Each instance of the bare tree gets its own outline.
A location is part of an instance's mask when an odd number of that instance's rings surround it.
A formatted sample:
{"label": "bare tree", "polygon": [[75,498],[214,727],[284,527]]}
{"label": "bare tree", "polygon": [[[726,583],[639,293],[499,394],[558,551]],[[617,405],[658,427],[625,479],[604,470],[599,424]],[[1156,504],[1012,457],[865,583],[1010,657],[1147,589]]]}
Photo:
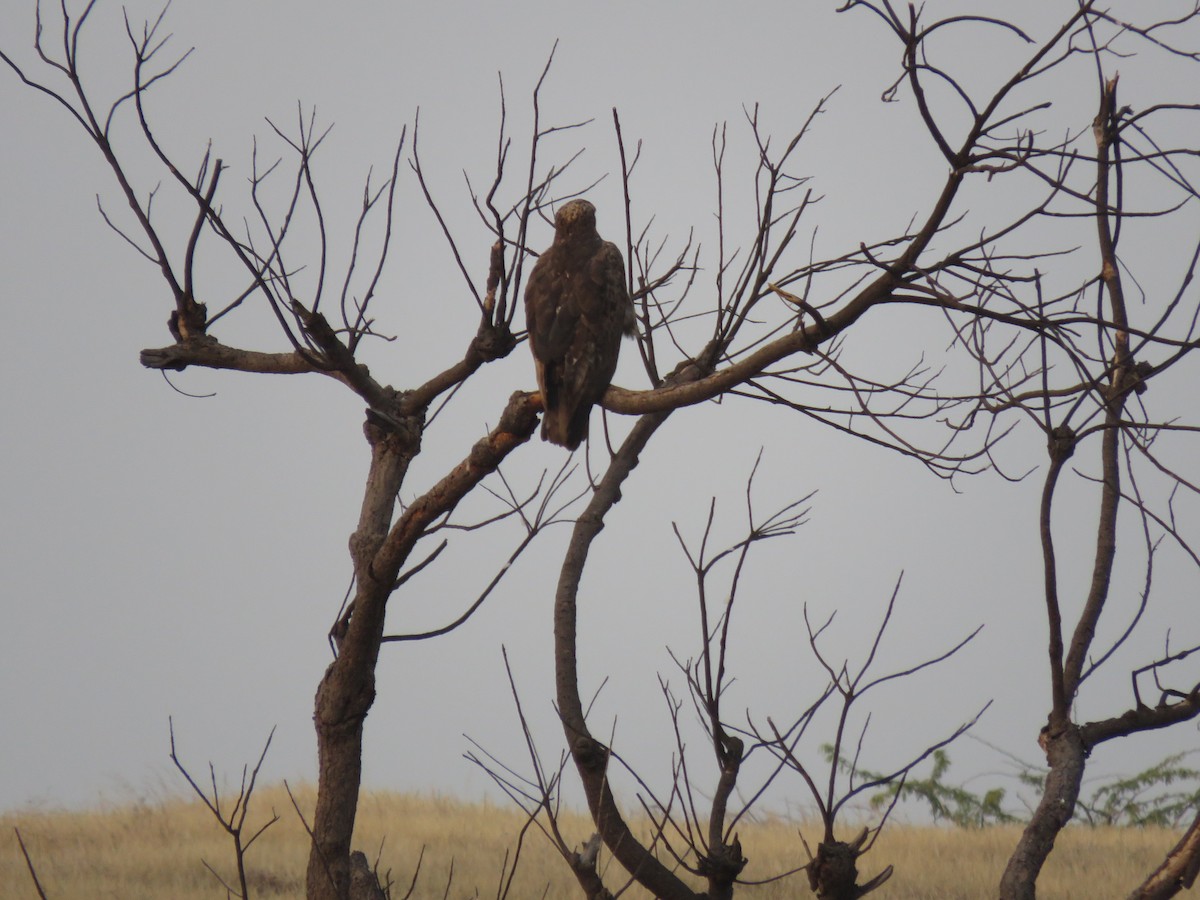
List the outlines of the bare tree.
{"label": "bare tree", "polygon": [[[1039,872],[1073,809],[1090,751],[1108,740],[1193,719],[1200,711],[1200,683],[1171,677],[1197,648],[1171,648],[1133,673],[1133,696],[1108,717],[1079,723],[1072,713],[1086,681],[1129,639],[1149,602],[1156,551],[1166,539],[1200,565],[1175,508],[1196,502],[1197,482],[1175,450],[1200,428],[1171,382],[1199,343],[1200,304],[1190,288],[1200,246],[1187,224],[1195,203],[1196,146],[1185,137],[1200,105],[1171,96],[1133,108],[1118,103],[1116,62],[1134,53],[1191,60],[1200,7],[1185,7],[1176,17],[1138,6],[1134,22],[1082,0],[1044,37],[1002,17],[954,14],[938,18],[882,0],[849,0],[842,9],[895,36],[901,69],[883,99],[906,104],[946,175],[907,228],[819,259],[804,249],[815,225],[815,194],[796,168],[796,152],[828,98],[782,143],[767,133],[755,108],[745,118],[757,155],[749,184],[727,171],[727,129],[714,130],[712,149],[717,198],[715,259],[703,259],[693,242],[655,240],[637,202],[636,161],[616,113],[606,139],[624,188],[629,289],[639,313],[638,349],[648,388],[611,387],[603,400],[610,416],[611,445],[592,434],[585,487],[568,467],[524,491],[509,486],[500,466],[529,440],[538,421],[539,399],[517,386],[495,424],[437,478],[415,486],[408,475],[428,425],[462,385],[524,340],[516,314],[530,257],[544,239],[547,210],[591,187],[574,181],[573,157],[546,159],[549,137],[579,127],[542,122],[539,101],[549,65],[532,92],[533,127],[517,165],[503,120],[489,189],[471,194],[492,246],[460,249],[424,176],[415,122],[411,142],[401,139],[386,180],[365,185],[347,265],[334,277],[313,160],[327,134],[303,111],[292,129],[271,125],[291,164],[254,162],[242,217],[226,211],[222,161],[206,151],[190,174],[162,147],[144,101],[188,55],[169,57],[162,19],[128,30],[134,79],[125,93],[100,99],[79,68],[79,47],[96,1],[74,14],[63,3],[49,43],[39,13],[36,44],[42,67],[37,76],[3,55],[18,77],[68,111],[107,161],[133,217],[104,216],[161,274],[170,302],[170,344],[141,352],[146,368],[174,372],[197,366],[257,373],[326,375],[364,402],[371,459],[350,552],[355,585],[329,633],[334,656],[315,694],[319,790],[307,876],[309,898],[349,897],[365,718],[375,699],[375,669],[384,643],[431,638],[464,622],[510,569],[507,565],[485,578],[477,602],[433,632],[388,634],[387,601],[411,576],[437,563],[448,528],[482,529],[504,518],[524,526],[510,562],[554,521],[573,523],[555,594],[555,702],[599,838],[575,852],[551,823],[547,830],[590,898],[610,895],[597,860],[601,843],[631,878],[660,898],[731,897],[745,861],[728,809],[747,753],[762,748],[807,782],[824,819],[824,834],[807,872],[819,897],[860,897],[888,875],[859,884],[855,861],[869,843],[836,834],[836,812],[863,784],[838,786],[837,771],[849,709],[872,684],[873,649],[859,670],[826,662],[812,627],[807,638],[830,676],[816,703],[840,696],[842,707],[828,787],[821,791],[793,749],[811,717],[763,730],[728,721],[720,703],[733,594],[716,621],[701,589],[699,663],[683,666],[717,772],[708,810],[700,814],[681,761],[671,797],[646,805],[656,826],[649,842],[636,836],[610,778],[615,749],[593,735],[580,685],[578,609],[590,551],[646,448],[678,409],[716,398],[763,403],[909,458],[936,476],[953,480],[988,470],[1019,480],[1035,467],[1009,447],[1022,430],[1041,434],[1048,452],[1041,511],[1051,704],[1042,740],[1050,767],[1044,794],[999,883],[1003,898],[1033,898]],[[394,193],[406,161],[448,239],[478,324],[440,368],[400,389],[376,377],[360,360],[363,344],[379,338],[372,315],[393,229]],[[939,326],[953,353],[946,368],[932,372],[919,357],[897,375],[853,360],[846,350],[870,314],[886,307]],[[1061,478],[1073,458],[1096,495],[1088,526],[1096,536],[1089,583],[1070,585],[1057,576],[1054,517]],[[193,212],[189,227],[177,230],[155,215],[154,196],[135,187],[132,148],[117,145],[114,121],[133,117],[141,146]],[[999,83],[982,86],[941,56],[964,41],[1002,41],[1026,48],[1022,61]],[[219,341],[212,328],[250,304],[263,304],[278,324],[283,350],[253,350]],[[1133,232],[1170,245],[1175,290],[1131,300],[1141,259],[1123,250]],[[1097,647],[1098,624],[1123,614],[1111,603],[1117,555],[1143,571],[1141,599],[1115,643]],[[1166,897],[1193,876],[1200,847],[1192,834],[1134,896]],[[200,296],[196,259],[203,243],[206,264],[240,271],[243,287],[229,296]],[[751,524],[732,556],[800,524],[797,506]],[[559,773],[546,774],[533,747],[529,815],[551,812]],[[484,521],[461,522],[455,512],[489,478],[502,510]],[[316,222],[317,259],[295,259],[301,209]],[[751,228],[737,227],[724,204],[734,193],[755,198]],[[1062,83],[1082,73],[1094,83],[1094,99],[1055,98]],[[968,211],[978,198],[1001,198],[980,222]],[[713,559],[688,553],[701,587]],[[1045,223],[1063,225],[1068,239],[1047,244]],[[380,250],[367,261],[362,238],[372,228]],[[704,882],[704,895],[678,874],[680,865]],[[287,172],[282,206],[267,199]],[[489,260],[481,286],[472,261]],[[1121,509],[1138,523],[1122,531]],[[399,505],[402,486],[417,498]]]}
{"label": "bare tree", "polygon": [[171,761],[195,794],[229,836],[232,842],[237,875],[237,886],[232,885],[205,859],[202,863],[225,889],[228,896],[246,900],[250,897],[246,863],[246,855],[253,843],[279,819],[278,814],[272,811],[272,817],[247,836],[246,823],[255,786],[273,736],[273,730],[268,736],[258,760],[253,769],[243,765],[240,787],[231,808],[227,797],[222,810],[222,801],[215,767],[209,763],[209,792],[199,785],[177,754],[173,720],[169,724],[170,733]]}

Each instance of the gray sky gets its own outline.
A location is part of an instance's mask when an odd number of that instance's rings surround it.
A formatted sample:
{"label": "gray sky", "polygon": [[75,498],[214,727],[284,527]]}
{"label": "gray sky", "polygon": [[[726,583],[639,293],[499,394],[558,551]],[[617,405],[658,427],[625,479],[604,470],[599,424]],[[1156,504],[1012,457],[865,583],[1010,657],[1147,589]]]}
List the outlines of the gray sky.
{"label": "gray sky", "polygon": [[[190,371],[171,379],[190,399],[138,364],[138,350],[168,344],[169,298],[152,269],[102,223],[95,198],[124,223],[123,202],[99,156],[67,114],[0,72],[0,106],[9,125],[0,144],[0,301],[6,321],[0,518],[5,626],[0,632],[0,809],[35,803],[77,805],[179,789],[167,759],[169,714],[186,760],[235,773],[277,725],[266,778],[315,778],[312,696],[330,654],[325,638],[351,574],[346,550],[367,465],[360,400],[330,380]],[[344,264],[365,174],[386,172],[397,140],[420,106],[422,160],[477,283],[483,283],[489,240],[473,216],[461,172],[486,185],[497,148],[498,72],[503,74],[516,160],[527,141],[530,93],[556,39],[560,42],[541,105],[546,123],[595,122],[548,145],[565,156],[582,146],[578,184],[619,169],[610,111],[619,108],[627,143],[643,139],[633,213],[677,245],[690,228],[712,248],[715,192],[710,142],[714,124],[729,122],[730,207],[746,213],[754,155],[742,109],[758,102],[766,128],[784,141],[823,96],[841,86],[799,153],[820,194],[818,255],[886,237],[926,210],[944,172],[907,103],[879,103],[897,65],[899,49],[873,16],[833,14],[834,4],[454,3],[323,3],[176,0],[168,20],[174,50],[198,49],[150,103],[163,142],[187,169],[196,165],[207,139],[227,165],[225,208],[241,210],[253,135],[268,161],[281,153],[263,117],[290,129],[300,102],[334,128],[316,161],[337,264]],[[770,409],[734,402],[682,411],[646,454],[598,547],[581,596],[584,695],[607,677],[594,725],[653,780],[669,771],[671,748],[656,672],[683,688],[666,648],[686,659],[698,649],[690,574],[670,527],[696,537],[713,495],[727,536],[737,533],[746,478],[764,446],[757,486],[758,509],[817,490],[810,522],[793,539],[764,547],[739,603],[730,706],[783,720],[804,708],[821,687],[803,637],[802,604],[819,620],[840,609],[828,646],[832,658],[865,653],[864,623],[875,623],[902,570],[901,600],[880,671],[941,653],[980,623],[986,627],[968,653],[877,700],[865,764],[894,766],[995,699],[976,734],[1031,761],[1047,704],[1034,477],[1016,486],[989,474],[951,487],[914,464]],[[437,642],[386,646],[366,735],[367,786],[481,794],[487,780],[461,757],[471,736],[517,767],[524,763],[499,649],[507,645],[525,705],[549,759],[561,744],[551,706],[550,611],[565,527],[547,533],[468,626]],[[406,163],[401,172],[394,251],[376,304],[380,330],[398,337],[366,351],[374,375],[398,387],[412,386],[457,358],[474,330],[474,306]],[[439,626],[466,608],[521,537],[511,528],[455,537],[445,560],[392,599],[389,631]],[[474,379],[429,435],[403,496],[410,499],[465,453],[515,389],[534,387],[526,350]],[[1079,715],[1124,710],[1128,669],[1148,660],[1173,617],[1179,643],[1195,633],[1196,578],[1172,557],[1165,561],[1141,643],[1113,661],[1111,678],[1092,686]],[[129,54],[117,4],[100,0],[82,43],[84,68],[98,88],[127,90]],[[932,316],[866,327],[849,352],[903,363],[944,353],[947,335]],[[286,346],[260,308],[213,329],[226,342],[259,350]],[[1097,769],[1126,769],[1196,740],[1189,725],[1179,735],[1097,753]],[[3,48],[32,62],[33,2],[0,8]],[[1016,41],[959,49],[983,84],[1016,58]],[[528,488],[564,451],[535,441],[510,468],[514,483]],[[604,235],[620,240],[620,182],[611,176],[591,192]],[[1000,756],[969,740],[950,750],[962,778],[1004,767]],[[1125,98],[1197,99],[1156,93],[1167,73],[1122,65]],[[203,299],[226,295],[242,277],[225,261],[201,257]],[[1089,122],[1093,101],[1081,79],[1081,109],[1057,108],[1056,131]],[[1049,11],[1073,4],[1005,3],[1041,34]],[[1086,534],[1076,547],[1065,537],[1065,578],[1083,575]],[[1042,461],[1032,433],[1012,453],[1022,469]],[[630,350],[616,380],[629,388],[646,386]],[[807,800],[797,779],[771,798],[776,807]],[[1135,600],[1136,571],[1122,581],[1122,611]],[[463,517],[493,515],[496,506],[476,497]],[[700,274],[697,300],[709,297],[712,269]],[[145,192],[160,178],[134,166]],[[156,8],[129,3],[134,23]],[[163,188],[161,216],[179,213]]]}

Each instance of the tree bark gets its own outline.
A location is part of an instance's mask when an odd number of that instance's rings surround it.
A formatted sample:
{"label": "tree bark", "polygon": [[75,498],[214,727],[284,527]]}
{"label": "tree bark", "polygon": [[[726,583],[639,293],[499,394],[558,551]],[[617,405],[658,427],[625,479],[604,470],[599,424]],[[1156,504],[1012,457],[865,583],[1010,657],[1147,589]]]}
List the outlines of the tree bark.
{"label": "tree bark", "polygon": [[1191,888],[1200,874],[1200,812],[1160,866],[1129,896],[1128,900],[1167,900],[1183,890]]}
{"label": "tree bark", "polygon": [[694,899],[697,895],[635,837],[624,820],[612,794],[607,774],[610,750],[591,735],[585,717],[578,686],[577,653],[577,594],[591,544],[604,526],[604,517],[619,499],[621,486],[637,463],[640,452],[669,413],[661,412],[645,416],[637,422],[598,485],[591,500],[576,522],[560,574],[555,603],[555,648],[557,700],[566,740],[582,782],[593,821],[606,846],[627,872],[656,897]]}
{"label": "tree bark", "polygon": [[352,615],[340,643],[338,656],[327,669],[316,692],[314,718],[317,735],[319,767],[317,803],[306,880],[309,900],[346,900],[351,882],[350,853],[361,779],[363,723],[375,697],[374,673],[383,632],[386,604],[393,579],[380,580],[371,564],[388,534],[395,498],[419,444],[398,433],[386,433],[369,423],[364,430],[372,448],[372,458],[357,529],[349,541],[357,586]]}
{"label": "tree bark", "polygon": [[387,429],[368,421],[365,431],[373,452],[358,527],[349,541],[357,588],[348,620],[336,638],[339,653],[326,671],[316,694],[314,719],[318,742],[319,771],[318,794],[307,874],[308,900],[348,900],[351,881],[350,851],[360,786],[363,724],[375,698],[374,674],[384,633],[387,600],[395,588],[398,573],[427,528],[441,516],[452,511],[460,500],[531,436],[537,424],[537,414],[528,394],[516,392],[510,399],[495,429],[476,443],[461,462],[406,509],[393,525],[394,502],[413,457],[420,451],[421,418],[402,414],[398,404],[390,411]]}
{"label": "tree bark", "polygon": [[1069,723],[1060,733],[1047,736],[1046,747],[1050,770],[1040,802],[1008,862],[1000,883],[1000,900],[1036,900],[1036,879],[1054,846],[1057,836],[1070,820],[1074,811],[1085,766],[1085,750],[1079,730]]}

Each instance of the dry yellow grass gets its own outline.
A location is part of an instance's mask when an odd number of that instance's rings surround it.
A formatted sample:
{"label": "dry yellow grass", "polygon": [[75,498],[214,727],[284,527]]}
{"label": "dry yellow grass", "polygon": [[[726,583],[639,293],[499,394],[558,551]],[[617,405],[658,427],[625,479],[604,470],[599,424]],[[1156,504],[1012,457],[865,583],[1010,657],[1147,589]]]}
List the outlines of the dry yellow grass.
{"label": "dry yellow grass", "polygon": [[[193,900],[225,897],[223,889],[201,863],[202,858],[232,879],[233,867],[229,839],[198,803],[171,801],[82,812],[20,811],[0,816],[0,897],[36,898],[12,831],[19,827],[50,900],[117,898],[124,900]],[[426,856],[413,898],[442,898],[453,865],[449,898],[495,897],[506,851],[514,845],[523,819],[511,808],[468,804],[442,797],[373,793],[362,799],[356,844],[373,857],[383,841],[382,857],[399,886],[393,896],[404,895],[423,844]],[[916,826],[889,826],[861,867],[870,876],[890,862],[897,873],[874,897],[885,900],[973,900],[995,896],[995,882],[1019,832],[1009,828],[968,831]],[[1169,832],[1154,830],[1070,828],[1038,884],[1042,900],[1096,900],[1124,896],[1160,859],[1176,838]],[[251,849],[248,858],[253,898],[301,898],[306,853],[306,836],[282,787],[256,793],[249,825],[257,827],[275,810],[281,818]],[[510,898],[578,897],[571,876],[539,832],[528,833]],[[744,877],[761,878],[804,863],[805,857],[793,824],[777,821],[740,828],[744,852],[751,858]],[[810,896],[803,876],[738,892],[756,900]],[[563,825],[570,839],[581,843],[592,831],[583,817],[567,817]],[[306,814],[314,802],[311,789],[297,794]],[[632,890],[626,897],[645,897]]]}

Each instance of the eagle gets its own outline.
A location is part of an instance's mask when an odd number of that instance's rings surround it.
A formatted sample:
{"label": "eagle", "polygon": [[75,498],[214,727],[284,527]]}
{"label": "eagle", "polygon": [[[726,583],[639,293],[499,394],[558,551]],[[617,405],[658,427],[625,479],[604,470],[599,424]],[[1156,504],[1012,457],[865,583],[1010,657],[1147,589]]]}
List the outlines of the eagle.
{"label": "eagle", "polygon": [[634,309],[626,284],[623,256],[615,245],[602,239],[596,229],[596,208],[587,200],[577,199],[562,206],[555,216],[555,238],[533,267],[524,296],[528,334],[544,408],[541,438],[575,451],[587,436],[591,408],[602,399],[616,369],[622,336],[634,334],[636,323]]}

